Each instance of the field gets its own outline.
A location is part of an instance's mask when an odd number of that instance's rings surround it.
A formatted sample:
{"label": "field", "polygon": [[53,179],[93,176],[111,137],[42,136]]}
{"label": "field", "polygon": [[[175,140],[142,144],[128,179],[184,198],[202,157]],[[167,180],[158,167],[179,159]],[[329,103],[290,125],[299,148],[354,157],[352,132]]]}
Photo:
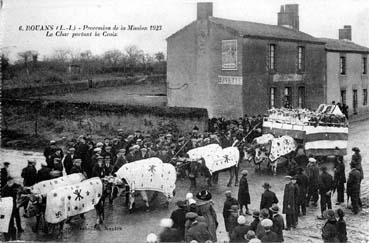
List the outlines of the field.
{"label": "field", "polygon": [[66,101],[75,102],[87,102],[94,103],[98,102],[120,104],[142,105],[155,106],[166,106],[166,87],[165,83],[157,83],[153,84],[150,82],[147,83],[143,83],[118,87],[110,87],[90,89],[85,91],[69,93],[68,94],[60,95],[44,96],[43,98],[54,100]]}

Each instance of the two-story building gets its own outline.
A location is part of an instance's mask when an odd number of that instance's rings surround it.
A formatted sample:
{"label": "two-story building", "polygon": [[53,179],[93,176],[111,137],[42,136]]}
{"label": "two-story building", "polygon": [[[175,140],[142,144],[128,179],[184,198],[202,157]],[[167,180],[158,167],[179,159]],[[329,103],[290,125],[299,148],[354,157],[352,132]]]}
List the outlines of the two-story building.
{"label": "two-story building", "polygon": [[[367,103],[367,66],[366,49],[348,41],[316,38],[299,30],[298,4],[290,4],[282,6],[278,16],[278,25],[270,25],[245,21],[232,20],[213,17],[213,3],[202,3],[197,3],[197,19],[167,38],[167,106],[178,106],[207,108],[210,117],[223,116],[229,118],[236,118],[246,114],[250,115],[263,114],[268,108],[287,106],[307,108],[314,110],[322,103],[340,102],[340,94],[348,105],[355,103],[358,110]],[[340,74],[340,63],[346,70],[345,74]],[[366,67],[362,71],[358,72],[358,68]],[[360,65],[360,60],[366,63]],[[348,31],[344,30],[342,35]]]}
{"label": "two-story building", "polygon": [[369,112],[368,99],[368,64],[369,48],[364,47],[356,44],[351,41],[351,26],[346,25],[344,28],[339,30],[339,39],[319,38],[326,43],[327,75],[326,73],[327,85],[327,100],[330,104],[331,101],[339,102],[342,104],[346,104],[349,108],[349,114],[354,114],[366,112]]}

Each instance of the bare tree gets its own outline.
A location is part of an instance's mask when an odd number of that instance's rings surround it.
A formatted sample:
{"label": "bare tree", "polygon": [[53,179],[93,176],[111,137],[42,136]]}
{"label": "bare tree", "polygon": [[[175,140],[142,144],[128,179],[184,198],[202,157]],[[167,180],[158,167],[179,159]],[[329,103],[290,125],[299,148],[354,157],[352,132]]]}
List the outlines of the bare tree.
{"label": "bare tree", "polygon": [[104,52],[103,57],[104,62],[105,62],[112,66],[116,67],[121,60],[123,55],[123,54],[120,50],[114,49],[115,50],[111,50]]}
{"label": "bare tree", "polygon": [[165,60],[165,56],[163,52],[157,52],[159,53],[155,53],[155,59],[160,63]]}

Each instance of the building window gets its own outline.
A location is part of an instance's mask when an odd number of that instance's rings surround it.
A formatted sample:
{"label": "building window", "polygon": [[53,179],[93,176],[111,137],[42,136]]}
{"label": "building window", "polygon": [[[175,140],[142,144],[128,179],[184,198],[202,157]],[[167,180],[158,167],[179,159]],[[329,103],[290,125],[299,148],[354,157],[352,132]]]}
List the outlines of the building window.
{"label": "building window", "polygon": [[366,106],[368,101],[368,96],[367,89],[363,89],[363,105]]}
{"label": "building window", "polygon": [[298,49],[298,54],[297,63],[298,71],[304,71],[305,67],[305,48],[301,46],[299,46]]}
{"label": "building window", "polygon": [[340,58],[340,73],[341,75],[345,75],[346,73],[346,57],[342,56]]}
{"label": "building window", "polygon": [[300,108],[304,108],[305,106],[305,87],[299,87],[298,90],[298,107]]}
{"label": "building window", "polygon": [[284,107],[287,108],[292,108],[292,91],[291,87],[285,87],[284,92]]}
{"label": "building window", "polygon": [[363,57],[362,60],[362,74],[367,74],[367,57]]}
{"label": "building window", "polygon": [[341,102],[342,104],[346,104],[346,90],[341,90]]}
{"label": "building window", "polygon": [[269,47],[269,70],[271,71],[275,71],[276,67],[275,69],[275,53],[276,45],[274,44],[270,44]]}
{"label": "building window", "polygon": [[270,88],[270,108],[274,108],[275,107],[276,99],[275,100],[276,96],[276,89],[277,88],[274,87]]}

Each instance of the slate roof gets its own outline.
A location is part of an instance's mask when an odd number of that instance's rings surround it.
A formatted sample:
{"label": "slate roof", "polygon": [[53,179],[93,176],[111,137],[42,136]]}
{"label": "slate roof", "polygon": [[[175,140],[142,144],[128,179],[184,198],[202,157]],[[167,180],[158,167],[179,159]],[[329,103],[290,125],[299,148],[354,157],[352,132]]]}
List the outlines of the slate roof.
{"label": "slate roof", "polygon": [[222,25],[222,26],[230,28],[234,30],[243,36],[252,36],[259,37],[276,38],[285,39],[298,41],[302,41],[315,42],[322,43],[322,41],[310,35],[300,31],[281,26],[264,24],[246,21],[239,21],[219,18],[213,17],[209,17],[209,21],[213,22],[213,23]]}
{"label": "slate roof", "polygon": [[365,53],[369,53],[369,48],[362,46],[359,45],[347,40],[342,40],[326,38],[320,38],[318,39],[326,43],[326,50],[331,51],[351,52],[358,52]]}

